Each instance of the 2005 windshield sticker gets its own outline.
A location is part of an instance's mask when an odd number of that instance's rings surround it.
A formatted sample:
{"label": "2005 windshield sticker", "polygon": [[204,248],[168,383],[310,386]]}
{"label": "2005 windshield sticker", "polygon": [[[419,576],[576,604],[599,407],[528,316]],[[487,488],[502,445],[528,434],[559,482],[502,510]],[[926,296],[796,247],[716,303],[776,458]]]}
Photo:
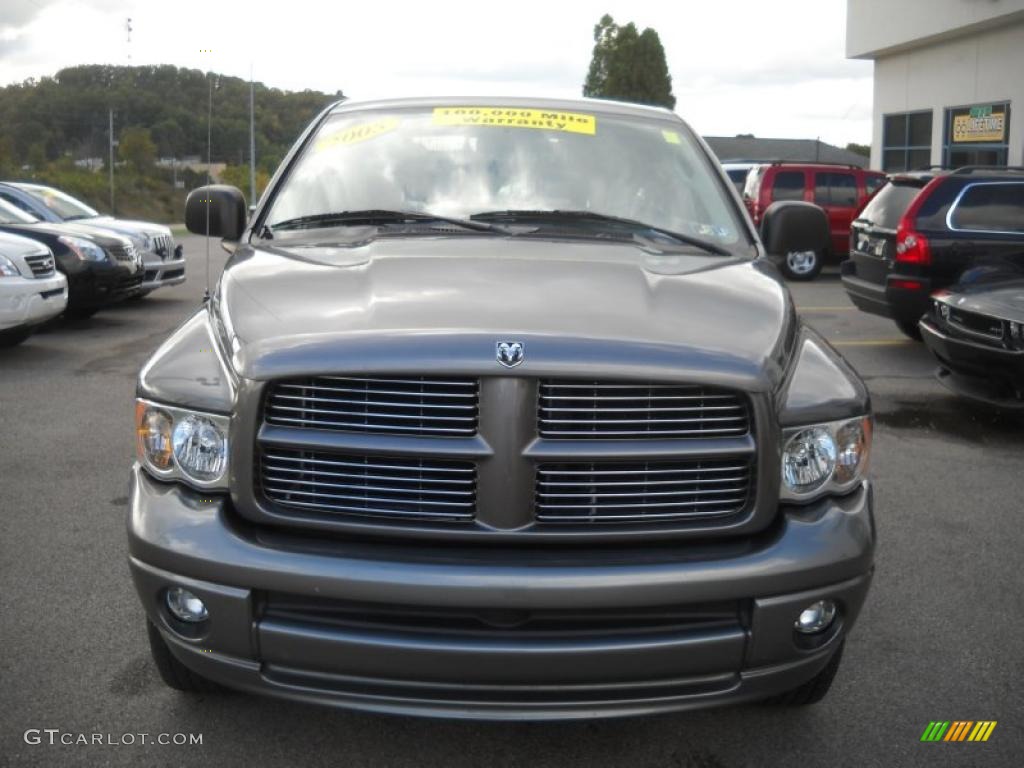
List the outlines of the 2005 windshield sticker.
{"label": "2005 windshield sticker", "polygon": [[498,107],[436,107],[433,112],[433,124],[438,125],[511,127],[558,131],[589,135],[596,135],[596,119],[594,115],[578,113],[546,110]]}
{"label": "2005 windshield sticker", "polygon": [[319,137],[315,143],[315,150],[320,151],[337,147],[365,142],[394,130],[401,122],[395,117],[387,117],[382,119],[358,123],[333,133]]}

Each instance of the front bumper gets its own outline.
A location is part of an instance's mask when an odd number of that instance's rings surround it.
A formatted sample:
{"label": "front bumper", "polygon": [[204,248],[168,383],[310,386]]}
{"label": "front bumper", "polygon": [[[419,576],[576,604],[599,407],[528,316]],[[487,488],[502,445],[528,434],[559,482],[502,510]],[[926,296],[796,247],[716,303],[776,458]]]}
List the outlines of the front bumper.
{"label": "front bumper", "polygon": [[33,278],[9,277],[0,279],[0,330],[6,330],[39,324],[61,313],[66,307],[68,295],[67,282],[63,275],[56,272],[53,276],[39,279]]}
{"label": "front bumper", "polygon": [[940,364],[937,377],[942,384],[955,393],[967,398],[1001,407],[1024,408],[1024,352],[997,347],[952,335],[941,328],[930,317],[924,317],[919,324],[923,340]]}
{"label": "front bumper", "polygon": [[[381,712],[481,719],[564,719],[631,715],[711,706],[766,697],[792,689],[813,677],[825,666],[856,619],[870,583],[875,539],[871,489],[867,484],[848,496],[787,509],[777,526],[754,541],[590,550],[567,549],[441,548],[422,545],[303,539],[243,523],[224,498],[153,480],[136,466],[132,474],[128,528],[131,571],[144,608],[180,661],[203,676],[235,688],[291,699]],[[738,607],[733,621],[695,621],[682,626],[634,627],[627,623],[591,632],[518,633],[511,624],[455,633],[441,622],[392,627],[269,610],[273,594],[325,605],[408,606],[426,616],[469,610],[517,616],[568,609],[613,617],[638,609],[728,603]],[[178,624],[164,609],[163,592],[171,585],[185,586],[206,601],[211,617],[199,631]],[[839,618],[823,636],[810,640],[796,638],[792,624],[807,603],[831,597],[840,604]]]}
{"label": "front bumper", "polygon": [[181,254],[179,245],[176,255],[165,260],[155,253],[145,253],[144,258],[144,275],[142,284],[139,290],[147,293],[158,288],[181,284],[185,281],[186,260]]}
{"label": "front bumper", "polygon": [[115,303],[133,295],[138,291],[143,279],[142,269],[129,268],[119,263],[90,263],[73,272],[67,272],[69,291],[69,305],[75,307],[101,307]]}

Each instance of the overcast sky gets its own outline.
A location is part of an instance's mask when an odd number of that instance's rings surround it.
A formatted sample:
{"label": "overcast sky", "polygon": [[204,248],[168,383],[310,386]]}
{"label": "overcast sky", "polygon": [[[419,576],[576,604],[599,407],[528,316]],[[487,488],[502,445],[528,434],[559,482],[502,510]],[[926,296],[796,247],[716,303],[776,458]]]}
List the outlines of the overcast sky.
{"label": "overcast sky", "polygon": [[[247,77],[287,90],[315,89],[360,98],[397,95],[580,95],[593,44],[592,28],[605,11],[619,22],[655,27],[665,47],[679,114],[704,135],[748,133],[766,137],[818,137],[837,145],[870,141],[871,63],[844,59],[846,0],[630,0],[554,0],[495,3],[430,0],[426,2],[335,2],[303,0],[269,3],[216,0],[169,0],[161,2],[106,0],[0,0],[0,80],[4,84],[47,75],[69,65],[98,63],[171,64]],[[124,26],[129,16],[132,28],[130,46]]]}

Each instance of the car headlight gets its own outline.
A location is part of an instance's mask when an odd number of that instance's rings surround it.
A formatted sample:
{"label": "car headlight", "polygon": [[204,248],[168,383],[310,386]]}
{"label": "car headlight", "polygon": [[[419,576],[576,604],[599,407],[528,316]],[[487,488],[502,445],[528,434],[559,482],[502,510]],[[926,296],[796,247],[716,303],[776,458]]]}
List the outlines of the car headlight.
{"label": "car headlight", "polygon": [[138,461],[152,474],[161,479],[180,479],[200,489],[227,489],[229,445],[229,417],[221,415],[199,412],[138,399],[136,403],[136,444]]}
{"label": "car headlight", "polygon": [[853,489],[866,474],[870,449],[872,423],[869,416],[853,419],[795,428],[784,431],[781,461],[782,475],[781,498],[791,501],[809,501],[831,492],[845,492]]}
{"label": "car headlight", "polygon": [[7,277],[16,277],[20,276],[20,272],[16,265],[8,258],[0,254],[0,278]]}
{"label": "car headlight", "polygon": [[62,236],[57,239],[67,247],[82,261],[88,261],[101,262],[107,260],[107,255],[103,248],[91,241],[80,237]]}

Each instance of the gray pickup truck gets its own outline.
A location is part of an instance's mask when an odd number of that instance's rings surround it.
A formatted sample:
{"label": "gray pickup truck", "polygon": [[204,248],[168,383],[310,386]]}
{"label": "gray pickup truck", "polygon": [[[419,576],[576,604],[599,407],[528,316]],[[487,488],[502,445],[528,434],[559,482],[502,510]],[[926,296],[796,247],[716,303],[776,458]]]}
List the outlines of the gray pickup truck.
{"label": "gray pickup truck", "polygon": [[190,692],[225,686],[284,698],[382,712],[483,719],[566,719],[640,714],[760,699],[803,705],[825,696],[870,585],[875,541],[871,487],[866,476],[872,424],[866,387],[844,360],[797,316],[790,294],[764,253],[822,247],[829,235],[823,211],[807,203],[776,203],[765,215],[760,238],[713,155],[685,123],[668,111],[609,102],[505,99],[412,100],[335,104],[318,116],[286,157],[251,217],[239,190],[218,185],[192,191],[185,212],[189,230],[222,238],[233,254],[210,300],[162,345],[140,372],[136,404],[137,461],[132,469],[128,531],[131,572],[146,615],[152,656],[166,684]]}

